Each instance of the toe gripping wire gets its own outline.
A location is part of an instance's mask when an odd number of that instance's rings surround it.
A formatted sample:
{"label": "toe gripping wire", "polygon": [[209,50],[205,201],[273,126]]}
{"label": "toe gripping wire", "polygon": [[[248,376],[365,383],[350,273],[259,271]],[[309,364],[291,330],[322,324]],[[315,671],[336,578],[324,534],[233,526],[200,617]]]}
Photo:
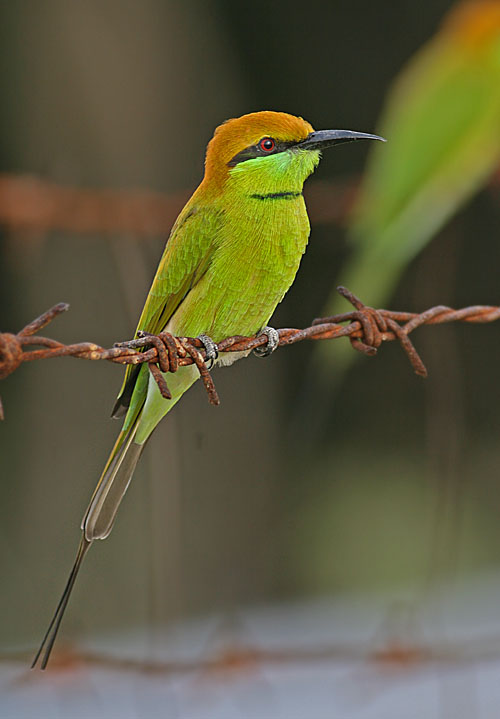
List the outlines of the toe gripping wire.
{"label": "toe gripping wire", "polygon": [[[171,393],[164,375],[169,372],[175,373],[182,364],[181,360],[190,357],[197,368],[211,404],[216,406],[220,404],[220,399],[211,376],[210,371],[218,355],[217,345],[207,335],[201,335],[197,338],[177,337],[167,332],[163,332],[157,335],[139,331],[138,340],[145,340],[147,345],[153,346],[156,350],[156,358],[148,362],[149,369],[158,386],[160,392],[165,399],[172,399]],[[135,342],[116,343],[115,347],[138,347]]]}

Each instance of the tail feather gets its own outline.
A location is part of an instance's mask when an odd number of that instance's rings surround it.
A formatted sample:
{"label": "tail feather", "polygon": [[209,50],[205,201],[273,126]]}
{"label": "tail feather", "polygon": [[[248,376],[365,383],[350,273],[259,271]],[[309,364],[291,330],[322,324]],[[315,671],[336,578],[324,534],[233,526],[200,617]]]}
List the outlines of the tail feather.
{"label": "tail feather", "polygon": [[95,539],[103,539],[108,535],[112,528],[117,511],[129,485],[144,445],[138,444],[133,441],[136,433],[137,421],[129,431],[120,433],[92,497],[82,522],[82,535],[75,560],[60,600],[32,664],[32,669],[36,666],[41,656],[41,669],[45,669],[49,660],[67,605],[84,558]]}
{"label": "tail feather", "polygon": [[118,437],[94,492],[82,522],[82,535],[75,561],[59,603],[33,662],[32,667],[36,666],[41,656],[41,669],[46,667],[72,591],[84,558],[95,539],[105,539],[111,531],[118,509],[130,483],[138,461],[148,439],[160,420],[175,404],[182,395],[198,377],[196,367],[182,367],[169,381],[172,393],[172,400],[166,404],[158,391],[153,392],[151,398],[148,393],[149,374],[144,363],[137,375],[135,387],[123,428]]}
{"label": "tail feather", "polygon": [[127,490],[145,444],[138,444],[133,441],[137,430],[137,422],[124,436],[120,435],[91,499],[81,525],[86,540],[91,542],[96,539],[104,539],[109,535],[120,504]]}
{"label": "tail feather", "polygon": [[34,668],[42,654],[41,667],[43,671],[46,667],[52,650],[75,582],[84,558],[92,543],[87,541],[82,535],[74,564],[57,607],[39,648],[30,667]]}

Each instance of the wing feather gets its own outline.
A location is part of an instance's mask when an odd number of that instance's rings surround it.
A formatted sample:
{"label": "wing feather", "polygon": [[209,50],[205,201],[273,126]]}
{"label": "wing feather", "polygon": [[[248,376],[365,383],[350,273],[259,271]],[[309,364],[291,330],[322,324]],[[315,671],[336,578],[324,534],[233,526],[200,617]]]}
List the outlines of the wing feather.
{"label": "wing feather", "polygon": [[[154,334],[162,331],[186,295],[202,278],[209,266],[215,249],[223,220],[223,213],[212,207],[206,208],[195,203],[195,195],[181,213],[172,229],[138,323],[135,336],[139,330]],[[129,406],[138,376],[137,366],[128,364],[124,380],[113,411],[113,416],[122,416]]]}

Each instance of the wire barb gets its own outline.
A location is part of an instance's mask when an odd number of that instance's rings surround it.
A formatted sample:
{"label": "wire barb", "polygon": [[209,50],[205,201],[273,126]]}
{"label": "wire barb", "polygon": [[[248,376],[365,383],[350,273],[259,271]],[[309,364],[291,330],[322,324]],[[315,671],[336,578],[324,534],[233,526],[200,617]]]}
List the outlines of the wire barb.
{"label": "wire barb", "polygon": [[[164,374],[177,371],[180,366],[196,365],[211,404],[218,405],[220,401],[213,379],[206,364],[207,352],[200,338],[176,337],[166,332],[154,335],[139,331],[134,339],[115,343],[109,350],[89,342],[67,345],[35,334],[68,308],[69,304],[59,303],[28,324],[18,334],[0,333],[0,380],[11,374],[24,362],[66,356],[89,360],[106,360],[124,365],[147,363],[162,395],[167,399],[171,397]],[[383,342],[397,340],[406,354],[416,374],[423,377],[427,377],[427,369],[408,335],[420,326],[458,321],[480,323],[492,322],[500,319],[500,307],[476,305],[457,310],[441,305],[429,309],[419,314],[370,308],[345,287],[337,287],[339,293],[353,305],[354,310],[329,317],[315,319],[310,326],[302,329],[284,328],[277,331],[279,336],[278,346],[284,346],[305,340],[323,340],[348,337],[353,348],[369,356],[374,356]],[[254,337],[232,336],[217,343],[218,352],[249,352],[268,343],[267,336],[260,334]],[[0,398],[0,419],[4,419],[2,403]]]}

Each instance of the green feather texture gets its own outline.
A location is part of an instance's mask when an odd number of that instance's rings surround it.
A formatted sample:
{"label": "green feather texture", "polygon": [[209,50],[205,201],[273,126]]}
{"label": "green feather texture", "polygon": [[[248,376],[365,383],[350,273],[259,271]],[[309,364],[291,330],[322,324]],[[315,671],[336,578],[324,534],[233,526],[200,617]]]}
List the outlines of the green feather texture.
{"label": "green feather texture", "polygon": [[[386,303],[406,266],[461,206],[482,187],[500,163],[500,3],[496,0],[459,3],[437,35],[412,58],[390,90],[379,125],[379,132],[389,140],[384,147],[374,145],[349,228],[352,252],[339,277],[340,282],[358,295],[368,304],[379,308]],[[333,371],[338,379],[354,358],[348,343],[317,343],[311,375],[319,374],[323,382],[331,382]],[[327,315],[348,311],[344,301],[333,292],[322,314]]]}

